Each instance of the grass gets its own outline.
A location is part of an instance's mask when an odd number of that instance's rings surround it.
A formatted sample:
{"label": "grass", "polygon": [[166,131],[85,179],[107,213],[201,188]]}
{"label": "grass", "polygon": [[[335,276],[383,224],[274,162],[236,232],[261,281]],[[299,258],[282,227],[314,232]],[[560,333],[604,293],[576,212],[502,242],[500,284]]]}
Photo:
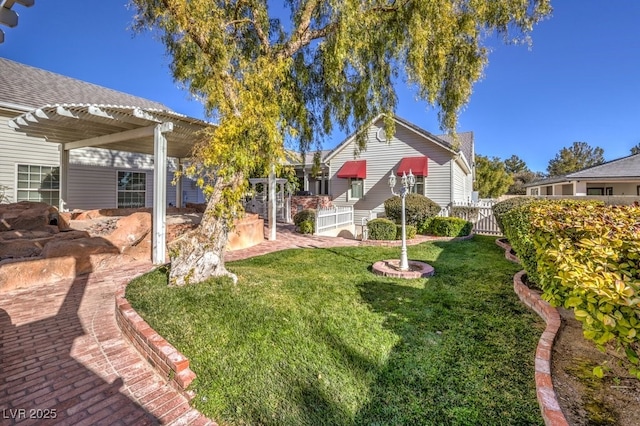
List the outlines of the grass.
{"label": "grass", "polygon": [[206,415],[222,424],[347,425],[355,424],[494,425],[526,425],[543,424],[536,399],[534,377],[534,351],[544,324],[521,304],[512,290],[512,276],[519,268],[504,259],[493,238],[476,236],[472,241],[427,243],[409,248],[409,259],[426,261],[435,267],[436,275],[428,279],[404,280],[378,277],[369,271],[375,261],[399,256],[399,248],[361,247],[287,250],[226,265],[240,277],[237,286],[224,278],[182,288],[167,288],[166,271],[158,270],[135,280],[127,288],[127,298],[148,323],[189,358],[198,377],[192,386],[198,394],[193,404]]}

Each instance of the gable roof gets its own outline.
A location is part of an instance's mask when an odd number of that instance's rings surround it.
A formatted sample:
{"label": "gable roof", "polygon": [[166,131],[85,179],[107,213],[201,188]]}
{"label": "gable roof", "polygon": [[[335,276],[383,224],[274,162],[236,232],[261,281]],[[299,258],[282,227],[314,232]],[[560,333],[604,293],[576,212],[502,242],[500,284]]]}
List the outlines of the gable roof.
{"label": "gable roof", "polygon": [[20,110],[27,111],[47,105],[66,104],[90,104],[117,105],[171,111],[168,107],[160,103],[86,82],[20,63],[4,58],[0,58],[0,106],[7,106]]}
{"label": "gable roof", "polygon": [[595,166],[593,166],[562,176],[556,176],[531,182],[523,187],[530,187],[557,183],[583,179],[640,179],[640,153],[612,160]]}
{"label": "gable roof", "polygon": [[[441,135],[437,136],[406,120],[394,114],[394,121],[402,126],[411,130],[423,137],[441,146],[452,153],[463,153],[468,167],[472,169],[474,150],[474,143],[473,132],[463,132],[457,134],[458,144],[454,144],[453,139],[450,135]],[[329,153],[323,160],[328,161],[354,139],[359,132],[367,129],[384,116],[381,114],[376,117],[367,125],[357,130],[348,136]]]}
{"label": "gable roof", "polygon": [[587,168],[581,170],[567,175],[567,178],[574,179],[601,178],[640,178],[640,154],[636,154],[603,163],[598,165]]}

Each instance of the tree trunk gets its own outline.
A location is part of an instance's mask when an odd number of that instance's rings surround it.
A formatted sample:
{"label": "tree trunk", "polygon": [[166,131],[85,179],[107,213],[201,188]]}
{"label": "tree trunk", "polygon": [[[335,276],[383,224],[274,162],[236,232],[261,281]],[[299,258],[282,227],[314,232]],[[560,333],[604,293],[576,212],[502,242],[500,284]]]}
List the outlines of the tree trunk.
{"label": "tree trunk", "polygon": [[[216,205],[222,201],[223,188],[227,185],[219,179],[214,186],[214,190],[209,200],[200,225],[196,228],[182,235],[169,244],[169,253],[171,261],[169,280],[169,286],[182,286],[201,282],[212,277],[229,276],[236,283],[238,277],[226,270],[224,263],[224,257],[229,231],[229,226],[226,220],[215,215]],[[242,180],[241,174],[234,179],[231,185],[236,184]]]}

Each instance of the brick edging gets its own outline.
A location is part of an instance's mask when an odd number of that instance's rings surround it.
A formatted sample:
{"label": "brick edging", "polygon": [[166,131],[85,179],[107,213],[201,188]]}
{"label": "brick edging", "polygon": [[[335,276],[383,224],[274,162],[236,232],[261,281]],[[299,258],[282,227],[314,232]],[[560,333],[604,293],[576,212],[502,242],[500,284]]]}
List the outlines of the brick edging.
{"label": "brick edging", "polygon": [[[535,378],[537,398],[540,406],[542,416],[546,426],[568,426],[568,423],[559,405],[553,385],[551,373],[551,362],[553,345],[561,326],[561,318],[558,310],[542,299],[538,293],[532,290],[523,283],[522,277],[527,272],[523,270],[514,275],[513,282],[515,292],[523,303],[539,315],[546,322],[546,327],[538,342],[535,357]],[[511,253],[511,246],[497,239],[496,244],[505,250],[505,257],[509,260],[519,264],[519,259]]]}
{"label": "brick edging", "polygon": [[526,286],[522,281],[522,276],[526,273],[523,269],[514,276],[514,290],[522,302],[544,319],[546,327],[539,340],[536,351],[535,360],[535,378],[537,397],[546,426],[568,426],[568,423],[559,405],[553,385],[551,373],[551,362],[553,345],[561,326],[561,320],[558,310],[542,299],[539,294]]}
{"label": "brick edging", "polygon": [[154,330],[144,320],[131,306],[125,296],[127,282],[118,287],[115,293],[115,316],[116,322],[123,334],[146,360],[159,374],[170,382],[175,388],[189,399],[193,398],[195,394],[186,390],[196,376],[189,366],[189,360]]}

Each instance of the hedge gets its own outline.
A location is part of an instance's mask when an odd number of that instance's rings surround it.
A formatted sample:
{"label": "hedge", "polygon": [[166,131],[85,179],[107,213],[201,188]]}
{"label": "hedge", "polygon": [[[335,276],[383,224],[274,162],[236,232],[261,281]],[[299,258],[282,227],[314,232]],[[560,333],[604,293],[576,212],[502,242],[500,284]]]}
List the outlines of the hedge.
{"label": "hedge", "polygon": [[[440,212],[441,208],[437,203],[426,197],[419,194],[411,193],[406,195],[405,202],[405,215],[406,223],[418,227],[426,220],[435,216]],[[387,218],[397,223],[401,223],[402,207],[401,196],[395,196],[388,199],[384,202],[385,213]]]}
{"label": "hedge", "polygon": [[372,240],[394,240],[396,236],[396,224],[388,219],[382,218],[379,218],[368,221],[367,225],[368,231],[368,238]]}
{"label": "hedge", "polygon": [[497,203],[492,206],[492,210],[497,223],[503,235],[506,235],[502,218],[510,211],[515,208],[532,202],[536,200],[535,198],[527,197],[514,197]]}
{"label": "hedge", "polygon": [[538,283],[543,290],[543,298],[552,304],[572,308],[576,318],[582,323],[584,335],[602,348],[607,342],[614,341],[624,347],[627,356],[634,366],[630,372],[640,379],[639,357],[640,347],[640,206],[609,206],[583,205],[578,207],[564,203],[532,205],[529,210],[532,233],[531,237],[537,254],[537,269]]}
{"label": "hedge", "polygon": [[436,217],[431,220],[429,227],[429,230],[432,235],[450,237],[457,237],[466,236],[470,234],[473,227],[472,223],[463,219],[455,217]]}
{"label": "hedge", "polygon": [[557,200],[535,199],[528,199],[528,202],[522,202],[516,207],[510,209],[507,213],[502,216],[502,220],[504,228],[504,234],[520,260],[529,280],[535,283],[539,284],[539,278],[537,270],[537,266],[536,249],[533,242],[533,230],[531,227],[531,222],[532,218],[530,213],[532,206],[541,206],[562,205],[571,208],[577,208],[589,206],[603,206],[602,201],[592,200],[581,200],[565,199]]}
{"label": "hedge", "polygon": [[295,214],[293,218],[294,223],[298,231],[303,234],[313,234],[315,231],[315,210],[311,209],[305,209]]}
{"label": "hedge", "polygon": [[[417,233],[417,229],[415,226],[411,225],[406,225],[406,229],[405,230],[406,234],[406,238],[409,239],[415,238],[415,237]],[[395,239],[397,240],[401,240],[402,238],[402,225],[400,225],[396,224],[396,234]]]}

